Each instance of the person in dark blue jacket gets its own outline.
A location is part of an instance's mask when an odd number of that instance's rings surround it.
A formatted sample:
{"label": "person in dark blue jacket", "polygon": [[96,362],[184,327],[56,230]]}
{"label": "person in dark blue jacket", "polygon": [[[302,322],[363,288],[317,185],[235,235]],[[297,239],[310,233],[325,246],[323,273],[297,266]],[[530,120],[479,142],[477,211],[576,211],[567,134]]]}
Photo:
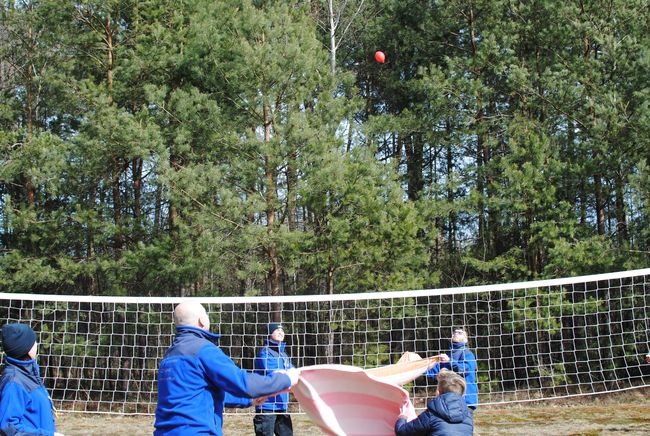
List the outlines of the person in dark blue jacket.
{"label": "person in dark blue jacket", "polygon": [[464,396],[466,402],[471,410],[475,410],[478,405],[477,366],[476,358],[474,354],[468,347],[468,337],[465,329],[461,327],[453,328],[450,351],[450,356],[446,354],[441,354],[441,361],[428,370],[425,375],[430,378],[435,378],[442,368],[450,369],[463,377],[467,384],[466,392]]}
{"label": "person in dark blue jacket", "polygon": [[[287,413],[288,409],[289,395],[287,391],[273,396],[269,396],[263,404],[256,406],[256,414],[254,418],[254,428],[256,436],[293,436],[293,430],[291,416]],[[255,372],[261,375],[268,375],[277,370],[287,370],[294,367],[285,351],[286,344],[284,340],[285,336],[284,328],[280,323],[272,322],[267,325],[268,336],[263,347],[259,351],[254,366]]]}
{"label": "person in dark blue jacket", "polygon": [[173,316],[176,327],[176,335],[172,344],[160,364],[158,375],[158,400],[155,414],[154,435],[158,436],[191,435],[222,435],[223,414],[224,406],[250,406],[253,399],[262,398],[288,389],[298,382],[298,370],[294,368],[284,371],[277,371],[267,377],[240,369],[216,344],[220,336],[209,332],[210,324],[209,318],[203,306],[199,302],[187,301],[179,304],[175,307]]}
{"label": "person in dark blue jacket", "polygon": [[56,430],[53,404],[44,386],[40,376],[40,369],[36,361],[37,347],[36,334],[28,325],[20,323],[9,323],[2,326],[2,346],[5,354],[4,361],[4,367],[0,380],[0,434],[9,436],[18,435],[59,435]]}
{"label": "person in dark blue jacket", "polygon": [[399,415],[394,428],[396,436],[413,436],[417,435],[440,436],[468,436],[473,434],[473,414],[469,409],[463,398],[466,388],[466,381],[459,375],[444,368],[439,371],[437,378],[438,382],[436,397],[428,402],[427,409],[415,419],[407,423],[406,415]]}

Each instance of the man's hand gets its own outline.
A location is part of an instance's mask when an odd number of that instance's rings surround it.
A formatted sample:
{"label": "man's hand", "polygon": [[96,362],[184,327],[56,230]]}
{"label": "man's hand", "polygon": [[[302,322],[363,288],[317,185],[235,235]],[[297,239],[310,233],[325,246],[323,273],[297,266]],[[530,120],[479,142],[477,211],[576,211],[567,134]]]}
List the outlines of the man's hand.
{"label": "man's hand", "polygon": [[440,358],[440,362],[446,363],[451,361],[448,355],[444,353],[443,353],[438,356]]}
{"label": "man's hand", "polygon": [[645,357],[645,362],[649,364],[650,364],[650,353],[648,353]]}
{"label": "man's hand", "polygon": [[259,406],[265,403],[269,396],[262,396],[264,397],[260,397],[253,399],[253,405],[255,406]]}
{"label": "man's hand", "polygon": [[295,386],[298,383],[300,371],[298,369],[294,368],[290,368],[286,370],[278,370],[274,372],[279,373],[283,373],[290,377],[291,383],[291,387]]}
{"label": "man's hand", "polygon": [[295,368],[291,368],[287,370],[287,375],[290,377],[291,381],[291,387],[295,386],[298,383],[299,379],[300,371]]}
{"label": "man's hand", "polygon": [[300,372],[298,369],[294,368],[291,368],[287,369],[287,374],[291,380],[291,387],[295,386],[298,382],[298,377],[300,377]]}

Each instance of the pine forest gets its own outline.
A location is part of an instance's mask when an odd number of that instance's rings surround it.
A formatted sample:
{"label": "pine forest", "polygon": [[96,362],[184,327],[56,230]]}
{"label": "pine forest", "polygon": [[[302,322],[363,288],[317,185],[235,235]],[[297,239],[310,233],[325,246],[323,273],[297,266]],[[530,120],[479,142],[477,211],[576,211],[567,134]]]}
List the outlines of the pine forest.
{"label": "pine forest", "polygon": [[88,295],[160,296],[233,296],[327,294],[466,286],[573,276],[647,267],[650,256],[650,28],[648,0],[24,0],[0,2],[0,292]]}

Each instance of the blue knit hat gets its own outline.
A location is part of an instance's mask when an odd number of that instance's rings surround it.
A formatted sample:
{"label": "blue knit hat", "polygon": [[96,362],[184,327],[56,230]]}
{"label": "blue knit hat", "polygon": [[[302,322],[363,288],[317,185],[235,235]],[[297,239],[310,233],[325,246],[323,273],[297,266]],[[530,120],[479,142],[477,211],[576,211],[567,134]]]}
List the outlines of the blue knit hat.
{"label": "blue knit hat", "polygon": [[36,334],[28,325],[19,323],[10,323],[4,325],[2,328],[2,344],[5,354],[10,357],[18,359],[23,357],[28,354],[28,353],[36,342]]}
{"label": "blue knit hat", "polygon": [[283,331],[283,327],[281,323],[273,322],[268,324],[268,334],[271,335],[274,331],[278,329],[282,329]]}

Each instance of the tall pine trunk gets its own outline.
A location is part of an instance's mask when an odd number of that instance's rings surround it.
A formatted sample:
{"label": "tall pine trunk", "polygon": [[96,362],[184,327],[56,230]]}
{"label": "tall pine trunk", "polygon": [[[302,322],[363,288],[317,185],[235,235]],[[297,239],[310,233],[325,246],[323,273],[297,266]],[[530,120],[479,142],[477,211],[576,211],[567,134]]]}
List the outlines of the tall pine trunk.
{"label": "tall pine trunk", "polygon": [[[267,278],[268,282],[268,294],[272,296],[277,296],[281,295],[281,268],[275,240],[276,212],[275,204],[277,200],[276,185],[276,170],[271,156],[265,156],[264,167],[265,165],[265,176],[266,192],[265,191],[267,233],[268,238],[266,252],[270,265]],[[263,108],[264,126],[264,142],[268,145],[271,141],[271,134],[272,124],[269,106],[265,104]],[[280,317],[281,305],[278,303],[272,303],[272,319],[279,321]]]}

